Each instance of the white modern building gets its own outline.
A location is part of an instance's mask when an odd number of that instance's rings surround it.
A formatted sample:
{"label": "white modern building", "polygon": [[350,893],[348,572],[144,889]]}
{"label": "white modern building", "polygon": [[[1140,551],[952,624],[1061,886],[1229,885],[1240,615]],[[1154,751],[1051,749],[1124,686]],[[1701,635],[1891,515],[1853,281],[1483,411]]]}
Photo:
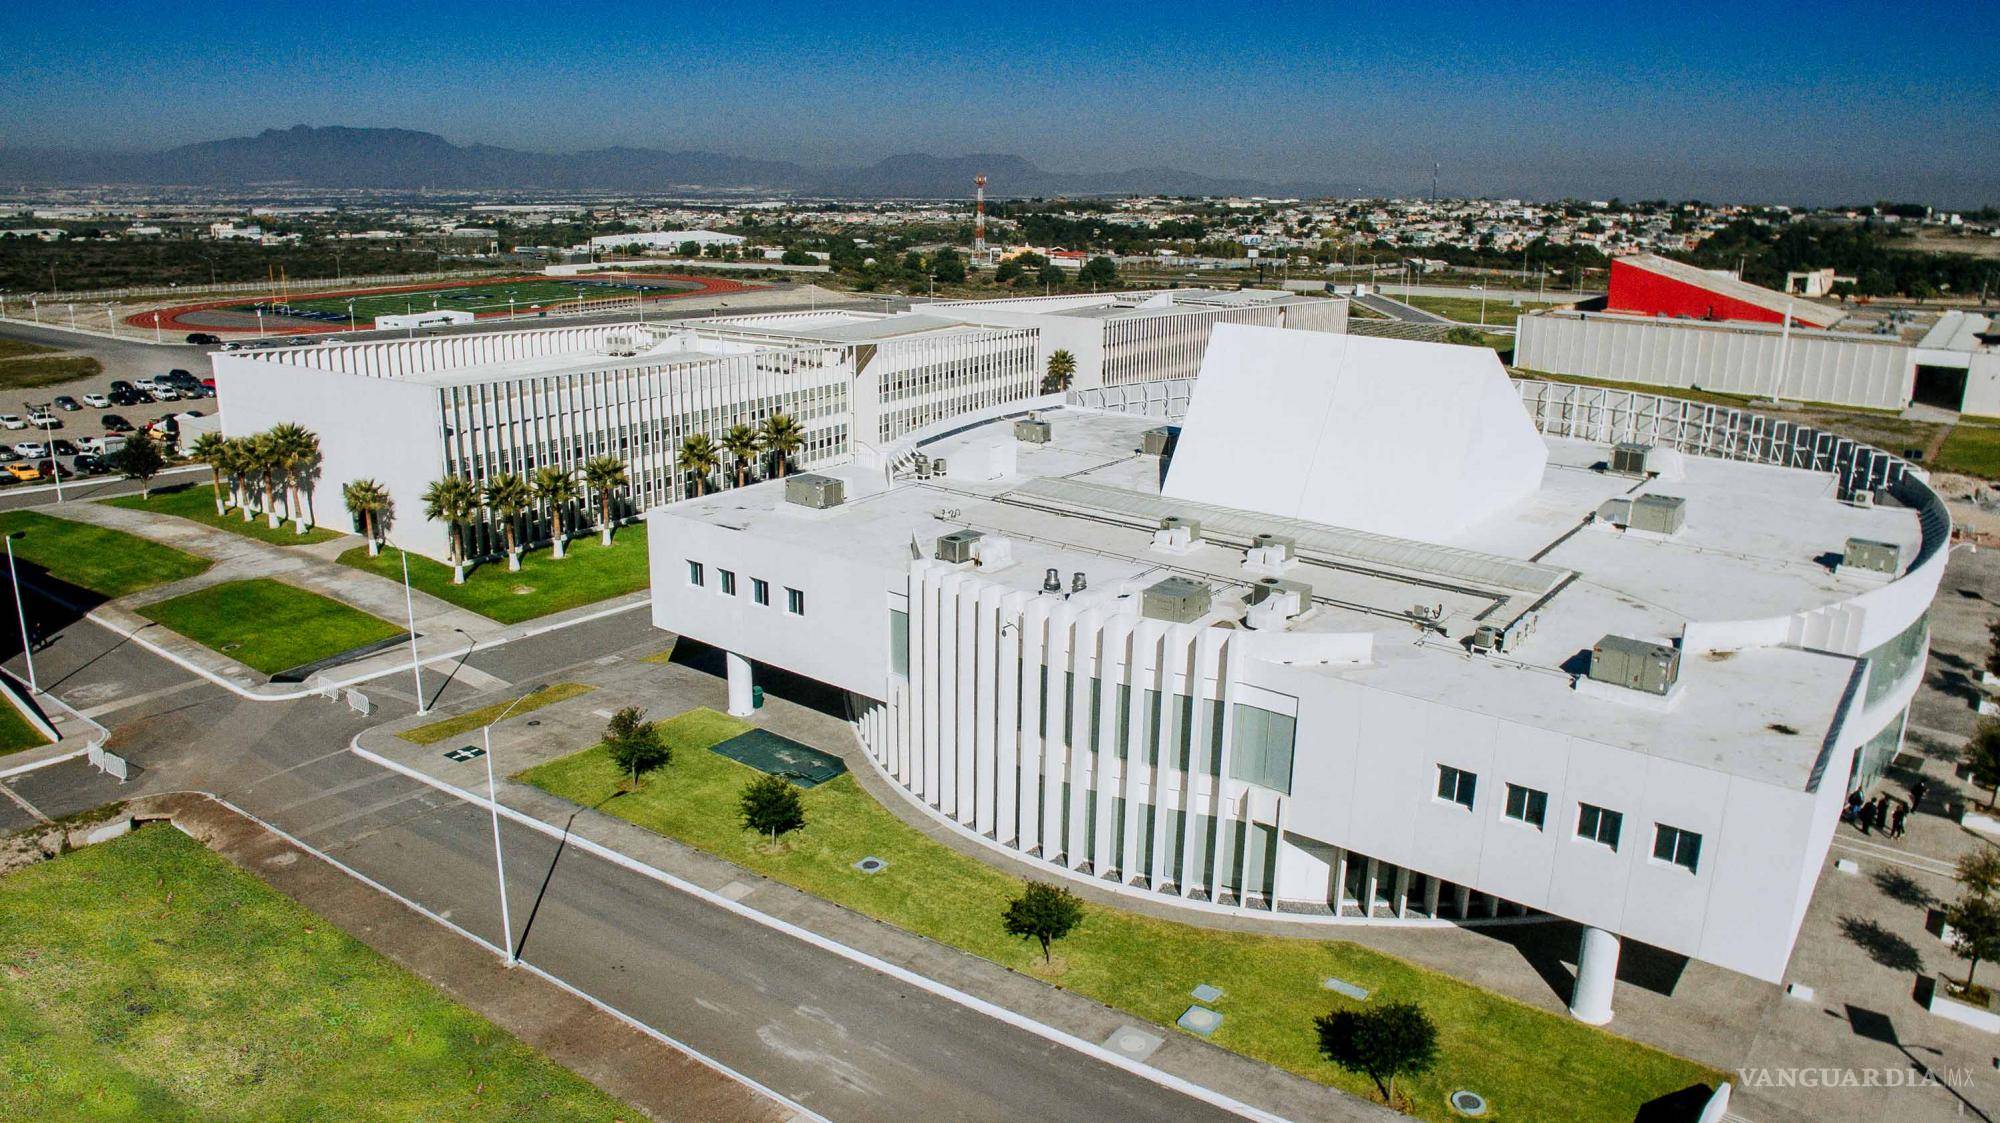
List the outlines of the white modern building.
{"label": "white modern building", "polygon": [[1346,331],[1347,299],[1267,290],[1170,289],[1150,291],[930,303],[919,306],[924,312],[986,324],[1032,327],[1040,333],[1042,362],[1055,350],[1068,350],[1078,365],[1071,388],[1088,389],[1194,377],[1200,369],[1212,326],[1226,322],[1334,333]]}
{"label": "white modern building", "polygon": [[917,808],[967,837],[1066,877],[1194,910],[1253,910],[1302,924],[1467,923],[1547,913],[1584,926],[1574,1014],[1607,1021],[1620,939],[1629,938],[1768,980],[1781,980],[1847,791],[1871,786],[1896,748],[1925,663],[1927,612],[1946,559],[1950,520],[1918,472],[1890,455],[1793,424],[1715,406],[1588,387],[1509,382],[1491,350],[1226,324],[1216,329],[1183,423],[1044,401],[937,420],[883,449],[895,471],[848,465],[648,511],[655,624],[726,651],[732,709],[748,713],[755,662],[780,667],[845,690],[864,753]]}
{"label": "white modern building", "polygon": [[704,230],[669,230],[664,231],[630,232],[592,237],[587,246],[597,251],[613,251],[633,247],[649,250],[677,251],[687,244],[692,243],[704,250],[713,245],[732,247],[743,245],[747,239],[740,235]]}

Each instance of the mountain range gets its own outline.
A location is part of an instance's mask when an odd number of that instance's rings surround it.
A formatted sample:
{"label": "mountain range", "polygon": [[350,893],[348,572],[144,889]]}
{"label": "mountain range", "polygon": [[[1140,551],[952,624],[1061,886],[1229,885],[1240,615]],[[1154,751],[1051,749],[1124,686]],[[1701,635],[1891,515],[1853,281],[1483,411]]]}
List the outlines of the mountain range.
{"label": "mountain range", "polygon": [[433,133],[409,129],[301,126],[141,153],[0,147],[0,183],[33,186],[109,185],[261,188],[512,191],[549,190],[700,194],[756,192],[846,198],[963,198],[970,193],[974,174],[987,174],[994,196],[1163,194],[1203,196],[1252,195],[1305,197],[1360,194],[1352,185],[1220,177],[1161,167],[1075,172],[1048,171],[1017,155],[979,154],[945,157],[914,153],[889,157],[864,166],[830,168],[704,152],[616,146],[558,155],[481,144],[459,145]]}

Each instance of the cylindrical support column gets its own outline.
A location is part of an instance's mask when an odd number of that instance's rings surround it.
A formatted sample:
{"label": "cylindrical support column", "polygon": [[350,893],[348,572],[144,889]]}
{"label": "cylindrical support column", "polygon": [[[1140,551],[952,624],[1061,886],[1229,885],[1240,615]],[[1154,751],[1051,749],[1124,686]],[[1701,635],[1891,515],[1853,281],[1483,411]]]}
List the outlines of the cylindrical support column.
{"label": "cylindrical support column", "polygon": [[725,652],[728,690],[728,714],[740,717],[750,716],[754,711],[752,696],[752,663],[746,658],[733,652]]}
{"label": "cylindrical support column", "polygon": [[1612,998],[1620,950],[1620,939],[1615,935],[1601,929],[1585,927],[1582,931],[1578,955],[1578,969],[1569,1009],[1573,1017],[1588,1024],[1602,1026],[1613,1018]]}

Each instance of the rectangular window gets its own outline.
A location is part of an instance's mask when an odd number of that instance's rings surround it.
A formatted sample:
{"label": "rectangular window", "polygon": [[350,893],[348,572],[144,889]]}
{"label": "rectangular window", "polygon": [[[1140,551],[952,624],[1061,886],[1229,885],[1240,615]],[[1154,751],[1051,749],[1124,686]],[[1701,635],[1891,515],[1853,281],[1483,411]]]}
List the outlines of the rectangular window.
{"label": "rectangular window", "polygon": [[770,586],[766,580],[752,577],[751,581],[753,602],[758,605],[768,606],[770,602]]}
{"label": "rectangular window", "polygon": [[1702,838],[1699,834],[1663,824],[1656,824],[1656,836],[1653,858],[1685,867],[1690,873],[1697,872]]}
{"label": "rectangular window", "polygon": [[690,560],[688,564],[689,585],[700,587],[705,585],[705,573],[703,564],[699,562]]}
{"label": "rectangular window", "polygon": [[907,611],[890,608],[889,616],[891,672],[906,679],[909,675],[909,623]]}
{"label": "rectangular window", "polygon": [[1245,781],[1290,794],[1295,744],[1295,718],[1243,703],[1235,703],[1230,772],[1231,778]]}
{"label": "rectangular window", "polygon": [[718,571],[720,590],[722,594],[732,596],[737,594],[736,574],[732,571],[720,569]]}
{"label": "rectangular window", "polygon": [[1438,767],[1437,797],[1441,800],[1457,803],[1469,810],[1473,808],[1476,788],[1476,774],[1441,763]]}
{"label": "rectangular window", "polygon": [[802,591],[791,588],[786,588],[788,613],[795,615],[803,615],[805,610],[804,595]]}
{"label": "rectangular window", "polygon": [[1622,825],[1622,813],[1587,804],[1581,803],[1577,832],[1578,837],[1600,843],[1615,851],[1618,847]]}
{"label": "rectangular window", "polygon": [[1547,793],[1537,790],[1510,783],[1506,787],[1505,815],[1509,818],[1526,823],[1541,830],[1545,824]]}

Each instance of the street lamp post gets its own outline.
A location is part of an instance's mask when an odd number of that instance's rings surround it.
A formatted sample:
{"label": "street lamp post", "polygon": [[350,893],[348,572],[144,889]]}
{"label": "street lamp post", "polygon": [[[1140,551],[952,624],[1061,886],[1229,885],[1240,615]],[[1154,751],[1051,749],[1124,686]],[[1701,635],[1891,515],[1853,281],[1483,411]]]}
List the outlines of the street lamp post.
{"label": "street lamp post", "polygon": [[25,403],[29,408],[31,417],[40,414],[45,438],[43,443],[47,453],[56,490],[58,504],[64,502],[62,487],[60,463],[53,447],[53,418],[54,402],[41,404]]}
{"label": "street lamp post", "polygon": [[356,331],[356,324],[355,301],[349,298],[346,302],[349,313],[350,325],[350,332]]}
{"label": "street lamp post", "polygon": [[32,656],[32,649],[25,620],[25,610],[12,547],[13,541],[24,536],[25,531],[16,531],[5,535],[9,572],[16,608],[31,693],[40,693]]}
{"label": "street lamp post", "polygon": [[421,673],[421,666],[418,656],[416,625],[414,616],[413,595],[410,584],[407,551],[399,547],[402,563],[403,582],[405,587],[412,669],[416,692],[418,712],[420,716],[428,712]]}
{"label": "street lamp post", "polygon": [[491,740],[491,730],[494,725],[503,720],[523,701],[547,687],[537,686],[508,705],[499,715],[482,727],[488,801],[493,834],[503,936],[503,950],[505,965],[511,969],[518,962],[512,933],[508,893],[505,879],[502,841]]}
{"label": "street lamp post", "polygon": [[152,315],[153,326],[155,335],[155,341],[157,345],[162,342],[159,314],[156,310]]}

